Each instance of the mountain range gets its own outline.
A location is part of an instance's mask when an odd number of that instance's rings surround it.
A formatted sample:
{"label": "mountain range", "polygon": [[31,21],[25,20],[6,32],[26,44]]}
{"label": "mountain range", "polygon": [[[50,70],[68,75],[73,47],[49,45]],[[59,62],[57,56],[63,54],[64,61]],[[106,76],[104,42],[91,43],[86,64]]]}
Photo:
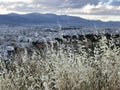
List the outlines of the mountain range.
{"label": "mountain range", "polygon": [[115,22],[111,21],[107,22],[103,22],[99,20],[89,20],[78,17],[73,16],[63,15],[49,14],[51,13],[45,14],[35,13],[23,14],[9,13],[10,14],[6,14],[0,15],[0,25],[4,24],[7,25],[18,25],[33,24],[45,24],[43,25],[48,24],[56,24],[58,22],[63,25],[68,25],[66,24],[72,25],[76,25],[87,26],[91,26],[95,25],[100,26],[120,26],[120,22],[118,21]]}

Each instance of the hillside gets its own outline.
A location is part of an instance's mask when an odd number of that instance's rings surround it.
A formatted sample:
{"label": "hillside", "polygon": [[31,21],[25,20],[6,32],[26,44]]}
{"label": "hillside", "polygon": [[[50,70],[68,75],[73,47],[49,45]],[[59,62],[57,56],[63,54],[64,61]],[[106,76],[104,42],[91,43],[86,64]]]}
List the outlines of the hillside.
{"label": "hillside", "polygon": [[0,24],[3,25],[1,24],[10,25],[19,25],[34,24],[44,24],[42,25],[51,24],[57,24],[55,23],[60,22],[60,24],[65,25],[69,24],[70,25],[74,25],[89,26],[95,26],[93,25],[102,26],[119,26],[120,24],[120,22],[103,22],[99,20],[89,20],[78,17],[72,16],[63,15],[49,14],[32,13],[26,14],[21,14],[12,13],[8,14],[0,15]]}

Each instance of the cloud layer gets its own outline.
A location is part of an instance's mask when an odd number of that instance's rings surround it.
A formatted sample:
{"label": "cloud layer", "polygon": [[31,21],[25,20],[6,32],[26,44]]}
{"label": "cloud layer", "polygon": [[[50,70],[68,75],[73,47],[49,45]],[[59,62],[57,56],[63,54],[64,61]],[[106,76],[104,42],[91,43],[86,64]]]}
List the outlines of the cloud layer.
{"label": "cloud layer", "polygon": [[64,14],[71,15],[69,14],[84,15],[111,15],[115,16],[115,15],[119,16],[120,14],[120,0],[0,0],[0,13],[8,13],[12,12],[25,13],[37,12],[42,13],[49,13]]}

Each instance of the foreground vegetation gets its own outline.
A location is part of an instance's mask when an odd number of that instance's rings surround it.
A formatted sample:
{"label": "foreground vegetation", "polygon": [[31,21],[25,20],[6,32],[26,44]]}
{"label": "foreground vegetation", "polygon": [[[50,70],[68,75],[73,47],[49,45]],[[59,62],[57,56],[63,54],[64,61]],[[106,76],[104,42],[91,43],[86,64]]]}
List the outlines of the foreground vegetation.
{"label": "foreground vegetation", "polygon": [[[56,43],[52,42],[49,44],[44,44],[45,48],[37,47],[40,45],[35,45],[29,50],[25,47],[23,51],[15,54],[20,57],[18,58],[11,59],[8,61],[0,60],[0,90],[120,90],[120,52],[119,43],[120,37],[116,37],[110,36],[109,38],[105,35],[100,35],[101,38],[95,42],[87,38],[83,39],[82,41],[77,39],[75,39],[63,41],[65,43],[58,42]],[[31,50],[31,55],[30,53]]]}

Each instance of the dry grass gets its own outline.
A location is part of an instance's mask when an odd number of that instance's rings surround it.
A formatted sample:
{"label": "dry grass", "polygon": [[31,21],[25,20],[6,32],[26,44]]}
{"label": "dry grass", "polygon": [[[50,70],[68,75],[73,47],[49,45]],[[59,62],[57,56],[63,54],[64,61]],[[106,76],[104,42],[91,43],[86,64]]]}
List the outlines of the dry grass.
{"label": "dry grass", "polygon": [[[65,49],[64,44],[60,45],[59,45],[58,49],[54,49],[53,46],[45,49],[43,53],[41,54],[45,56],[43,58],[40,53],[42,53],[37,49],[33,48],[33,53],[31,57],[29,56],[28,58],[28,54],[27,49],[24,50],[24,54],[21,57],[22,61],[20,65],[17,60],[11,60],[9,64],[8,63],[9,72],[7,68],[6,70],[6,65],[3,60],[0,60],[0,90],[120,90],[120,48],[116,47],[114,43],[114,39],[110,40],[109,42],[109,46],[106,44],[108,41],[105,36],[102,36],[102,39],[95,45],[94,50],[94,55],[90,55],[92,54],[87,52],[91,52],[91,49],[87,48],[87,51],[84,46],[83,44],[82,46],[79,44],[77,46],[77,52],[74,48],[74,46],[72,43],[71,45],[67,44]],[[111,50],[111,47],[115,47],[113,48]],[[78,43],[81,43],[79,40]]]}

